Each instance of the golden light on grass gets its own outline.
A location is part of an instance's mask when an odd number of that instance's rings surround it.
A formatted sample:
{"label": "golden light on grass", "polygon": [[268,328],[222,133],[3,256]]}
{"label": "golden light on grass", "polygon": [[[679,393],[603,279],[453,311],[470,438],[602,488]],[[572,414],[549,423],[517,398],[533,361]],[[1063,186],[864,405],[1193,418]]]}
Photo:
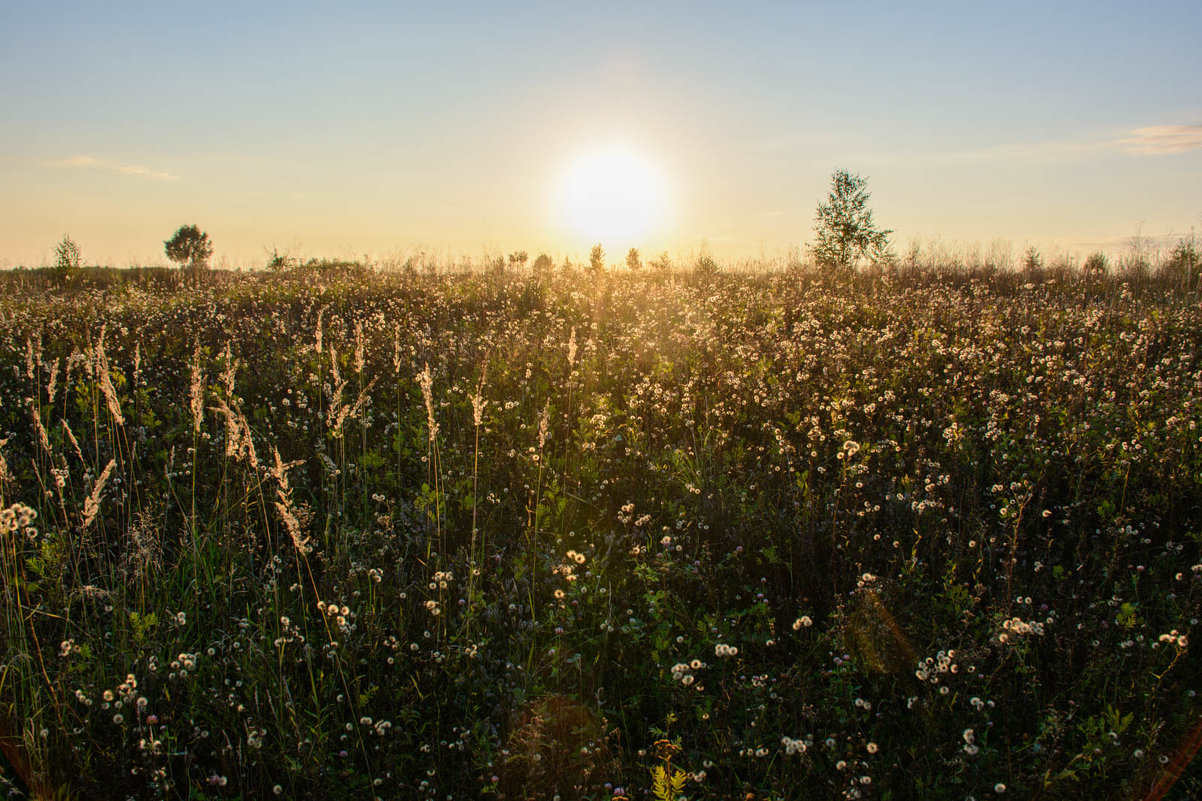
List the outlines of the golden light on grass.
{"label": "golden light on grass", "polygon": [[661,173],[654,164],[638,153],[621,146],[584,153],[568,167],[561,178],[557,202],[562,221],[577,235],[590,242],[600,242],[611,248],[633,244],[635,239],[655,232],[662,223],[666,209],[666,191]]}

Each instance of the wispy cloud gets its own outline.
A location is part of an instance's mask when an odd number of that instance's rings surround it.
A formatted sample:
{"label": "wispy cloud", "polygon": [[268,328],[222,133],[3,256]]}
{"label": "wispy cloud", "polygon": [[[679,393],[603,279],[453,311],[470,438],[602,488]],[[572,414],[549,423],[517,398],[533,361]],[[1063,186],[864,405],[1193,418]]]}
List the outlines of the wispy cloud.
{"label": "wispy cloud", "polygon": [[1183,153],[1194,150],[1202,149],[1202,123],[1192,125],[1173,125],[1146,127],[1135,129],[1128,138],[1120,140],[1119,144],[1125,145],[1132,152],[1143,155],[1157,155]]}
{"label": "wispy cloud", "polygon": [[1202,149],[1202,124],[1153,126],[1136,128],[1123,137],[1089,140],[1057,140],[1016,145],[1012,144],[1000,145],[967,152],[947,154],[951,158],[965,160],[1017,160],[1062,161],[1108,153],[1120,152],[1136,156],[1150,156],[1176,154]]}
{"label": "wispy cloud", "polygon": [[[1100,132],[1069,138],[1021,143],[1003,143],[960,150],[950,149],[936,151],[923,149],[903,150],[858,150],[851,153],[841,148],[834,160],[843,163],[925,166],[960,163],[1024,162],[1042,164],[1073,162],[1108,156],[1148,157],[1180,154],[1202,149],[1202,124],[1180,124],[1143,127],[1123,131]],[[780,138],[762,143],[765,148],[789,149],[786,140]],[[827,164],[833,159],[825,151],[812,156],[817,164]]]}
{"label": "wispy cloud", "polygon": [[139,165],[127,164],[112,160],[80,155],[62,159],[58,159],[45,162],[45,166],[52,168],[78,168],[93,169],[160,180],[176,181],[180,178],[176,175]]}

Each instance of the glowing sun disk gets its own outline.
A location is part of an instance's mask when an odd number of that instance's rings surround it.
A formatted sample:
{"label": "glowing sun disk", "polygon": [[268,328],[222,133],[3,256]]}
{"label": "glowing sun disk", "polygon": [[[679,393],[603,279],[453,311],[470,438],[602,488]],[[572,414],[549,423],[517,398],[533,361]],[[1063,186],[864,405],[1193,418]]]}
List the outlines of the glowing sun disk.
{"label": "glowing sun disk", "polygon": [[568,225],[578,233],[592,240],[611,241],[617,239],[625,240],[649,232],[658,224],[663,213],[664,197],[663,187],[658,172],[648,163],[636,155],[619,148],[590,154],[576,161],[565,174],[561,188],[560,207]]}

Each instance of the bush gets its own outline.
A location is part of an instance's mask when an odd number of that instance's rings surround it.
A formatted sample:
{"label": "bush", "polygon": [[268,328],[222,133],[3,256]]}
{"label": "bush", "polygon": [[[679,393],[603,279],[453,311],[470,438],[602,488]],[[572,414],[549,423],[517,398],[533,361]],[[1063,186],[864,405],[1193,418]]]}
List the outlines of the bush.
{"label": "bush", "polygon": [[1087,278],[1104,276],[1107,272],[1109,267],[1108,260],[1105,254],[1101,252],[1095,252],[1088,257],[1084,263],[1083,268],[1084,273]]}
{"label": "bush", "polygon": [[1198,251],[1193,241],[1181,239],[1174,246],[1167,259],[1161,266],[1159,272],[1161,278],[1167,279],[1179,285],[1184,289],[1191,289],[1197,284],[1199,271],[1202,266]]}
{"label": "bush", "polygon": [[281,272],[289,270],[295,266],[295,260],[286,253],[280,253],[277,249],[273,248],[270,256],[266,265],[267,269],[273,272]]}

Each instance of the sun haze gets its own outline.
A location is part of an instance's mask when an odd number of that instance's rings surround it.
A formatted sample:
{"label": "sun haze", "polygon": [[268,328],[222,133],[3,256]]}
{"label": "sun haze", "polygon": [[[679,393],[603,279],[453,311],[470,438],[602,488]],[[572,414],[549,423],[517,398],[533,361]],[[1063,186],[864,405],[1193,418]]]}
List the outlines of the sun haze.
{"label": "sun haze", "polygon": [[653,164],[636,152],[622,147],[610,147],[584,153],[569,165],[561,177],[557,195],[557,203],[562,222],[576,235],[588,242],[599,242],[612,251],[634,246],[645,236],[655,233],[665,214],[666,193],[661,173]]}

